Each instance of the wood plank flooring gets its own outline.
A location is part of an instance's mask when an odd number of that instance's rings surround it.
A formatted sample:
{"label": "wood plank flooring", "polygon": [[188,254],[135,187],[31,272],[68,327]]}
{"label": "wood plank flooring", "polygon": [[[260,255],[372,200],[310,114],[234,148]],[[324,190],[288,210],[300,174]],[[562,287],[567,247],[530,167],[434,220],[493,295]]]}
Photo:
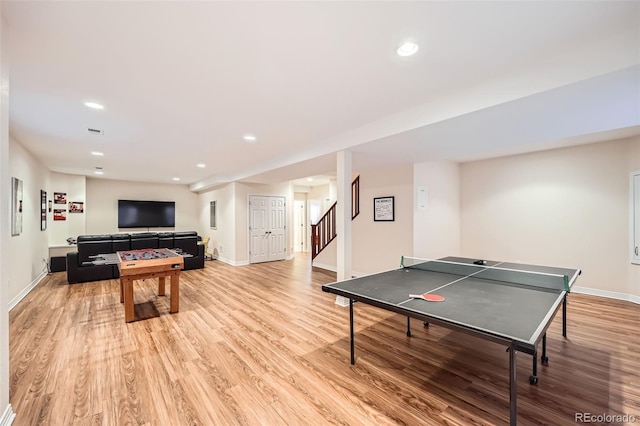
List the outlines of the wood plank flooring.
{"label": "wood plank flooring", "polygon": [[[169,296],[158,297],[156,281],[135,282],[136,322],[125,324],[117,280],[68,285],[64,273],[51,273],[10,312],[10,401],[17,415],[14,425],[376,425],[507,424],[509,413],[508,390],[508,355],[503,346],[436,326],[425,328],[414,319],[411,339],[405,336],[406,317],[356,303],[356,365],[349,364],[348,309],[335,306],[333,295],[321,292],[321,285],[335,280],[334,274],[311,268],[308,256],[298,255],[295,260],[235,267],[216,261],[206,262],[206,268],[181,273],[180,313],[169,314]],[[575,425],[575,413],[634,415],[640,424],[640,307],[636,304],[571,293],[568,308],[568,340],[561,337],[561,314],[557,316],[548,333],[549,366],[539,366],[539,384],[530,386],[531,356],[518,354],[518,424]]]}

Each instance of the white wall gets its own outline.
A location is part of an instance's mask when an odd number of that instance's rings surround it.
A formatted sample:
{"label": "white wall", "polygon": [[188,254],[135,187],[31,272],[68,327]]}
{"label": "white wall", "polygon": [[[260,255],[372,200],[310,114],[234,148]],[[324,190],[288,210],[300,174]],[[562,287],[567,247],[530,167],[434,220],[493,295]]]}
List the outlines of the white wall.
{"label": "white wall", "polygon": [[[300,225],[300,232],[299,236],[300,240],[296,246],[296,233],[299,231],[295,228],[293,229],[294,241],[294,252],[309,252],[310,242],[309,207],[307,201],[307,196],[308,192],[298,192],[300,188],[299,186],[293,186],[294,193],[294,208],[292,222],[293,226],[296,227]],[[301,207],[300,211],[296,207],[295,203],[300,203]]]}
{"label": "white wall", "polygon": [[[352,274],[357,275],[369,274],[398,267],[402,256],[413,256],[413,217],[414,213],[413,182],[413,165],[408,164],[360,171],[360,214],[352,221]],[[373,216],[373,198],[385,196],[394,196],[395,210],[395,220],[391,222],[375,222]],[[331,270],[336,271],[336,240],[324,249],[314,260],[314,265]]]}
{"label": "white wall", "polygon": [[[14,139],[10,136],[9,151],[9,167],[10,175],[23,180],[23,225],[21,234],[9,237],[8,252],[7,256],[9,260],[8,286],[10,306],[17,297],[22,296],[32,288],[47,273],[48,249],[48,231],[41,231],[40,214],[41,205],[40,190],[48,190],[49,172],[33,155]],[[52,224],[52,215],[48,213],[47,228]]]}
{"label": "white wall", "polygon": [[[412,163],[396,166],[360,171],[360,214],[352,221],[353,254],[353,274],[371,273],[399,267],[402,256],[413,256],[414,223],[413,168]],[[394,196],[395,210],[395,220],[391,222],[375,222],[373,209],[374,197]]]}
{"label": "white wall", "polygon": [[[54,193],[67,193],[67,205],[56,204],[52,204],[52,209],[64,209],[67,211],[66,220],[53,221],[53,212],[48,212],[47,229],[49,237],[49,244],[53,246],[58,245],[65,245],[68,238],[73,238],[86,233],[86,219],[87,215],[86,190],[86,177],[82,176],[56,173],[51,172],[50,175],[50,184],[47,193],[47,198],[54,203]],[[69,213],[68,202],[84,202],[85,213]]]}
{"label": "white wall", "polygon": [[[332,184],[328,184],[313,186],[307,195],[307,199],[312,202],[317,203],[320,207],[320,218],[336,200],[335,198],[331,198],[333,192],[334,196],[336,192],[335,186],[335,182]],[[331,188],[333,184],[333,191]]]}
{"label": "white wall", "polygon": [[[414,256],[419,258],[432,259],[448,256],[455,256],[460,254],[460,188],[459,167],[457,163],[445,161],[428,162],[414,164],[414,222],[413,247]],[[417,204],[418,187],[426,187],[427,199],[426,208],[420,208]]]}
{"label": "white wall", "polygon": [[629,295],[640,296],[639,265],[631,265],[629,254],[630,222],[629,175],[632,170],[640,170],[640,138],[628,139],[475,162],[461,165],[461,215],[462,255],[473,257],[582,268],[583,273],[575,285],[599,291],[604,295],[615,296]]}
{"label": "white wall", "polygon": [[[86,178],[86,202],[85,206],[86,224],[86,230],[80,233],[93,234],[106,234],[122,232],[159,231],[197,231],[199,227],[200,210],[198,208],[198,195],[190,191],[187,185],[147,183],[121,181],[92,178]],[[117,229],[118,199],[164,201],[176,201],[176,228],[149,228]]]}
{"label": "white wall", "polygon": [[10,232],[10,197],[9,142],[8,104],[9,98],[9,77],[7,49],[8,28],[1,14],[2,5],[0,1],[0,219],[0,351],[0,423],[10,424],[14,415],[9,402],[9,323],[8,306],[11,299],[9,289],[9,275],[8,271],[10,264],[8,256],[10,249],[9,244]]}
{"label": "white wall", "polygon": [[[198,198],[199,210],[200,211],[198,233],[204,237],[210,237],[209,250],[216,258],[226,263],[234,264],[235,260],[235,236],[236,222],[235,183],[231,183],[222,187],[200,194]],[[217,219],[217,225],[216,229],[210,228],[210,201],[216,201]]]}
{"label": "white wall", "polygon": [[[337,239],[334,239],[331,243],[324,248],[315,258],[313,261],[313,266],[329,270],[337,273]],[[352,274],[359,275],[357,272],[352,270]]]}
{"label": "white wall", "polygon": [[[200,194],[198,200],[200,213],[198,222],[200,231],[203,236],[210,236],[211,240],[210,247],[214,252],[218,259],[233,265],[243,265],[249,263],[248,248],[248,203],[250,195],[275,196],[282,196],[286,198],[286,256],[290,257],[293,253],[293,212],[294,188],[290,183],[286,183],[270,185],[235,182]],[[210,201],[217,201],[218,218],[216,231],[209,228],[209,209]],[[220,246],[224,247],[221,251]]]}
{"label": "white wall", "polygon": [[253,195],[268,196],[281,196],[286,198],[286,237],[286,249],[285,258],[290,258],[293,254],[293,246],[294,242],[293,233],[293,211],[294,189],[292,184],[287,182],[280,184],[268,185],[241,183],[237,183],[235,192],[236,202],[236,262],[243,264],[248,263],[249,239],[248,226],[249,212],[248,205],[249,197]]}

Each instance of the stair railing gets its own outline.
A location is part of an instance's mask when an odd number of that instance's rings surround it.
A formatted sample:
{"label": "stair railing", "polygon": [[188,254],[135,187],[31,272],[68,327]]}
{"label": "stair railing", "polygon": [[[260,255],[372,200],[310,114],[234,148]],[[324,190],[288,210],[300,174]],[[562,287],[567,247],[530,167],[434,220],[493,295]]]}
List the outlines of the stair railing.
{"label": "stair railing", "polygon": [[[337,236],[336,223],[337,202],[335,202],[316,224],[311,224],[311,254],[312,260]],[[352,205],[352,220],[359,215],[360,210],[359,207],[359,176],[353,180],[351,189]]]}

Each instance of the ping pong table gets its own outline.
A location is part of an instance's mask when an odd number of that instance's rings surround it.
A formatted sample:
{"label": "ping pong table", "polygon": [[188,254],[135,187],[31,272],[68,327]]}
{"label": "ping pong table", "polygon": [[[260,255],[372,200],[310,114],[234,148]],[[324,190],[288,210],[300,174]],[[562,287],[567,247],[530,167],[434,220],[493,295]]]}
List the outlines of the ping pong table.
{"label": "ping pong table", "polygon": [[[529,381],[533,384],[537,383],[537,346],[542,341],[541,361],[547,364],[546,347],[546,332],[557,312],[562,306],[563,316],[562,333],[566,338],[566,297],[581,271],[577,269],[572,269],[454,257],[448,257],[436,260],[428,260],[402,257],[401,268],[324,285],[321,290],[348,298],[350,310],[350,328],[351,364],[355,364],[354,325],[354,302],[360,302],[407,316],[407,336],[411,336],[410,319],[415,318],[423,321],[425,325],[432,323],[471,334],[506,346],[509,353],[509,380],[510,424],[515,425],[517,421],[516,353],[520,351],[533,355],[533,371]],[[445,297],[443,302],[431,302],[409,296],[424,293],[436,294]]]}

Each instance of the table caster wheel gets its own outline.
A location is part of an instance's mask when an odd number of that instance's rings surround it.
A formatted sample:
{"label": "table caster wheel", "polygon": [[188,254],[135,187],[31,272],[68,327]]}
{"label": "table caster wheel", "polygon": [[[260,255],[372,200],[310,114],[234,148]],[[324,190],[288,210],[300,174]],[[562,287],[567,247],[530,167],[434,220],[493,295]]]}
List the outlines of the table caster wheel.
{"label": "table caster wheel", "polygon": [[537,384],[538,382],[538,376],[531,375],[529,378],[530,384]]}
{"label": "table caster wheel", "polygon": [[542,356],[541,359],[542,364],[547,365],[549,361],[549,358],[546,356]]}
{"label": "table caster wheel", "polygon": [[426,327],[430,326],[429,325],[429,323],[427,322],[423,322],[423,326]]}

